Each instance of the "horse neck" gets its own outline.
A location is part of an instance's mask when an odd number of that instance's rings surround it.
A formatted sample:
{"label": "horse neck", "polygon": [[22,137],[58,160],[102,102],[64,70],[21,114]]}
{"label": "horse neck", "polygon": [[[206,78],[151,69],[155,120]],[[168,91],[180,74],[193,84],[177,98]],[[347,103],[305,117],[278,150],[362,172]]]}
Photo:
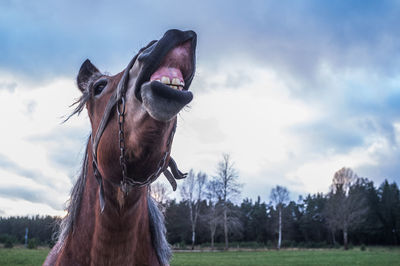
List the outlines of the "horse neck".
{"label": "horse neck", "polygon": [[[103,179],[105,207],[103,212],[100,211],[99,196],[99,186],[94,176],[91,164],[89,163],[87,178],[80,210],[77,220],[74,226],[74,233],[71,234],[66,248],[70,250],[72,254],[76,254],[76,259],[84,264],[99,265],[159,265],[156,253],[152,245],[149,222],[148,205],[148,192],[147,187],[132,189],[126,197],[118,187]],[[88,161],[91,162],[92,157],[89,151]],[[91,147],[87,150],[91,151]]]}
{"label": "horse neck", "polygon": [[118,265],[147,265],[145,264],[153,265],[158,262],[155,251],[152,245],[150,232],[147,196],[148,192],[146,187],[138,189],[133,189],[126,197],[120,189],[107,182],[104,182],[105,202],[105,207],[103,213],[101,213],[97,193],[95,212],[95,226],[92,243],[91,257],[95,265],[109,264]]}

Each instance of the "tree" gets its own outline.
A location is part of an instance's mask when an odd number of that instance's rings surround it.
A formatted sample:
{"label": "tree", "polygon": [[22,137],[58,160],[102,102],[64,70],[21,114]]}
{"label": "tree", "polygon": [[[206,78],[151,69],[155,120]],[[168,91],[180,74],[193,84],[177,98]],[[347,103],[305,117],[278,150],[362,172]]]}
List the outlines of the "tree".
{"label": "tree", "polygon": [[222,205],[223,219],[224,235],[225,243],[225,249],[228,249],[229,245],[228,237],[229,227],[235,230],[240,228],[240,223],[236,216],[230,214],[229,202],[233,201],[236,197],[240,195],[240,190],[242,185],[238,181],[238,173],[234,166],[229,154],[223,154],[223,158],[218,164],[217,169],[217,173],[213,180],[214,180],[216,188],[217,194],[220,200]]}
{"label": "tree", "polygon": [[359,178],[352,188],[356,193],[362,194],[365,202],[365,205],[368,206],[368,210],[363,218],[363,221],[357,227],[353,228],[349,231],[349,235],[351,235],[353,244],[358,244],[356,245],[364,244],[369,245],[378,243],[379,239],[383,238],[382,229],[382,223],[379,218],[378,212],[379,212],[378,204],[379,202],[378,193],[374,186],[372,181],[370,181],[366,178]]}
{"label": "tree", "polygon": [[270,198],[273,203],[274,203],[276,208],[278,212],[278,240],[277,249],[279,250],[281,246],[282,234],[282,210],[284,206],[285,202],[289,201],[289,194],[288,190],[284,187],[277,185],[276,187],[271,190]]}
{"label": "tree", "polygon": [[167,238],[170,243],[173,244],[188,242],[190,241],[191,231],[191,227],[190,222],[187,218],[189,215],[189,209],[186,202],[180,201],[179,203],[174,199],[169,201],[168,201],[165,214],[165,218],[167,231]]}
{"label": "tree", "polygon": [[211,248],[213,251],[214,247],[214,242],[216,230],[217,226],[220,224],[221,212],[221,205],[219,201],[218,194],[218,185],[216,181],[214,180],[210,180],[207,184],[207,191],[208,209],[207,216],[206,218],[208,221],[210,232],[211,244]]}
{"label": "tree", "polygon": [[297,242],[300,242],[302,239],[302,235],[300,227],[301,223],[300,223],[304,215],[303,210],[302,204],[298,203],[294,201],[290,201],[284,209],[282,213],[282,220],[285,221],[285,228],[284,232],[286,236],[286,240],[287,239]]}
{"label": "tree", "polygon": [[200,211],[200,206],[203,195],[207,177],[205,173],[199,172],[196,177],[192,169],[184,181],[181,186],[181,193],[182,199],[186,201],[189,207],[190,215],[191,228],[192,232],[191,242],[191,249],[194,250],[196,227]]}
{"label": "tree", "polygon": [[329,233],[326,226],[323,213],[327,199],[321,192],[313,195],[309,194],[303,201],[303,215],[300,220],[300,229],[304,238],[305,242],[322,242],[328,238]]}
{"label": "tree", "polygon": [[378,212],[379,218],[384,226],[384,230],[383,234],[387,243],[387,244],[396,245],[399,243],[400,239],[400,193],[399,189],[395,183],[390,184],[386,179],[381,185],[378,190],[379,204]]}
{"label": "tree", "polygon": [[267,206],[263,201],[262,203],[259,195],[253,205],[252,200],[248,198],[244,199],[240,206],[241,214],[241,222],[243,226],[243,241],[249,242],[254,240],[260,243],[266,243],[268,238],[267,235]]}
{"label": "tree", "polygon": [[169,197],[170,192],[165,184],[158,182],[154,182],[156,183],[151,184],[151,195],[154,199],[154,200],[160,204],[165,204]]}
{"label": "tree", "polygon": [[325,207],[324,213],[329,227],[334,232],[340,229],[343,233],[344,248],[348,250],[348,232],[350,228],[354,228],[364,221],[364,217],[368,210],[364,196],[357,187],[357,183],[361,182],[356,174],[349,168],[344,167],[335,173],[332,181],[331,190],[328,196],[328,201]]}

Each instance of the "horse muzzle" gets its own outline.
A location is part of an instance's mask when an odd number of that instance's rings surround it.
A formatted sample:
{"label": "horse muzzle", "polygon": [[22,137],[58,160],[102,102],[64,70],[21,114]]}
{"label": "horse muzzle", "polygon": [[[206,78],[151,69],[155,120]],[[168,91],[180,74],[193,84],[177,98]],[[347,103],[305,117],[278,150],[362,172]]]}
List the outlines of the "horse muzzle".
{"label": "horse muzzle", "polygon": [[166,32],[162,38],[145,49],[138,57],[138,62],[142,66],[135,85],[135,97],[142,102],[144,107],[153,118],[159,121],[169,121],[175,117],[184,106],[191,102],[193,95],[189,90],[190,85],[194,76],[195,68],[195,61],[196,35],[193,31],[187,31],[171,30]]}

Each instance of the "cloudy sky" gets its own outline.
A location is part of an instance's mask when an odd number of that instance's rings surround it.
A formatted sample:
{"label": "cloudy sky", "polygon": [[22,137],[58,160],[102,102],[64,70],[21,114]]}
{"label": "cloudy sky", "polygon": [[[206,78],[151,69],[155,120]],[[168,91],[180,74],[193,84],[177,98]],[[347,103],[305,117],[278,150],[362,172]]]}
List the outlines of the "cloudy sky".
{"label": "cloudy sky", "polygon": [[50,214],[62,215],[64,205],[79,168],[89,130],[89,123],[86,113],[63,124],[61,119],[71,112],[69,105],[80,95],[74,80],[82,62],[88,57],[100,70],[113,74],[120,72],[141,47],[171,28],[195,30],[198,35],[197,74],[191,88],[195,96],[194,101],[179,117],[179,125],[173,147],[173,155],[183,170],[195,169],[213,175],[223,152],[230,153],[244,185],[241,197],[255,198],[258,194],[267,202],[271,188],[278,184],[286,186],[295,200],[299,194],[327,192],[334,172],[344,166],[353,168],[358,175],[374,181],[377,186],[385,179],[400,183],[400,36],[397,31],[400,24],[400,4],[389,1],[220,1],[112,1],[43,1],[4,0],[0,4],[0,215]]}

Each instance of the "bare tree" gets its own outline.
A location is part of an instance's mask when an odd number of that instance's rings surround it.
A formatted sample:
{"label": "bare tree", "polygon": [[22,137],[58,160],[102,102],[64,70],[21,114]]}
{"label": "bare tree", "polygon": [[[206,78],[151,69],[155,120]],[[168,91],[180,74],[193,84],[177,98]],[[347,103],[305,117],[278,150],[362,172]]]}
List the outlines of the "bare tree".
{"label": "bare tree", "polygon": [[279,250],[281,246],[282,234],[282,210],[284,206],[284,205],[289,199],[289,194],[288,190],[284,187],[277,185],[279,186],[277,186],[271,190],[270,198],[273,203],[274,203],[276,208],[278,212],[278,240],[277,249]]}
{"label": "bare tree", "polygon": [[165,184],[158,182],[156,182],[151,184],[151,195],[155,200],[157,202],[160,204],[164,204],[169,198],[169,196],[170,192]]}
{"label": "bare tree", "polygon": [[215,180],[210,180],[207,184],[207,198],[209,206],[207,215],[206,220],[207,218],[210,230],[211,244],[211,248],[213,251],[214,247],[214,242],[215,234],[217,226],[221,223],[221,205],[219,204],[218,191],[218,185]]}
{"label": "bare tree", "polygon": [[353,227],[355,227],[364,221],[365,215],[369,209],[365,203],[365,199],[362,193],[355,188],[361,179],[349,168],[344,167],[338,171],[334,175],[330,191],[328,197],[328,201],[325,207],[324,212],[328,226],[332,231],[332,235],[337,230],[342,230],[343,234],[344,249],[348,250],[348,230]]}
{"label": "bare tree", "polygon": [[196,177],[192,169],[181,186],[181,194],[182,198],[186,201],[189,207],[190,213],[190,217],[192,236],[192,242],[191,249],[194,250],[195,239],[195,235],[196,227],[200,211],[200,205],[203,195],[207,177],[205,173],[199,172]]}
{"label": "bare tree", "polygon": [[333,193],[335,193],[339,191],[344,192],[347,196],[348,194],[351,186],[357,181],[358,177],[353,171],[351,168],[349,168],[343,167],[335,173],[333,179],[332,178],[332,183],[330,188]]}
{"label": "bare tree", "polygon": [[[233,200],[240,195],[240,190],[242,185],[238,181],[238,173],[231,161],[229,154],[223,154],[223,159],[218,163],[217,170],[217,174],[214,178],[218,196],[221,201],[223,210],[223,221],[225,244],[225,249],[228,249],[229,244],[228,237],[229,227],[235,226],[235,228],[239,228],[239,224],[237,224],[233,216],[229,217],[228,215],[229,209],[228,203]],[[229,226],[229,221],[233,222],[230,224],[233,226]]]}

